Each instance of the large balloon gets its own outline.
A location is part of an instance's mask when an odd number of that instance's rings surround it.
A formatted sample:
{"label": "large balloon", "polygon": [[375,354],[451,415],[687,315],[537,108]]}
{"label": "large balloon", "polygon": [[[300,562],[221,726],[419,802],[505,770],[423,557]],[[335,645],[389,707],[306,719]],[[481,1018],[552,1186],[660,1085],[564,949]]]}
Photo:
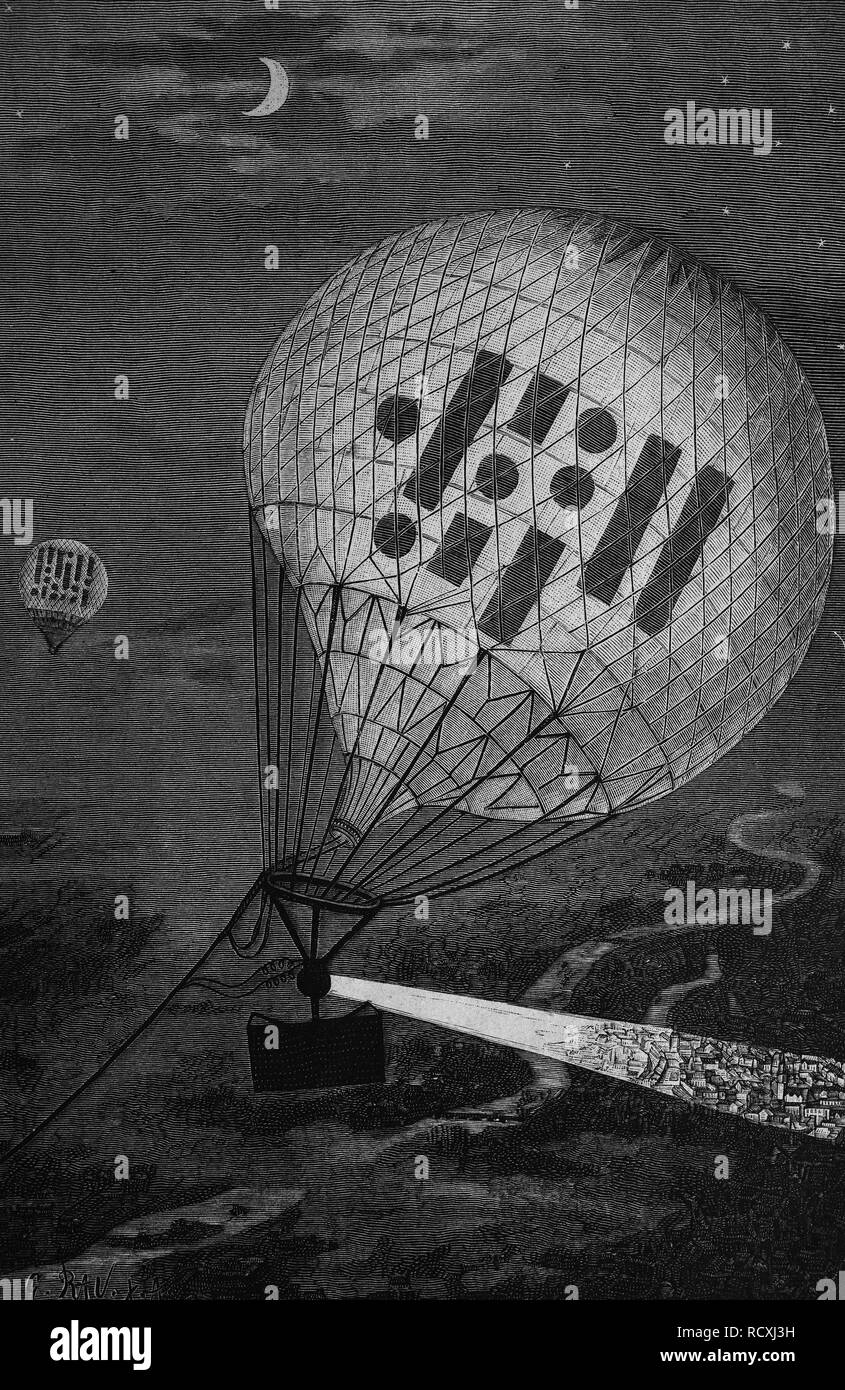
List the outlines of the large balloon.
{"label": "large balloon", "polygon": [[730,284],[649,236],[595,215],[531,209],[448,218],[387,239],[343,267],[288,325],[263,366],[248,409],[245,436],[247,485],[255,520],[298,594],[326,679],[326,703],[349,764],[330,831],[352,848],[381,820],[443,805],[483,818],[520,821],[598,817],[648,802],[680,786],[728,751],[773,705],[801,661],[820,618],[830,571],[832,541],[816,529],[816,502],[831,492],[829,455],[821,415],[802,370],[765,316]]}
{"label": "large balloon", "polygon": [[42,542],[29,552],[20,572],[19,587],[21,599],[52,653],[57,652],[73,633],[93,616],[104,602],[108,591],[108,578],[105,565],[91,549],[81,542],[69,539],[57,539]]}

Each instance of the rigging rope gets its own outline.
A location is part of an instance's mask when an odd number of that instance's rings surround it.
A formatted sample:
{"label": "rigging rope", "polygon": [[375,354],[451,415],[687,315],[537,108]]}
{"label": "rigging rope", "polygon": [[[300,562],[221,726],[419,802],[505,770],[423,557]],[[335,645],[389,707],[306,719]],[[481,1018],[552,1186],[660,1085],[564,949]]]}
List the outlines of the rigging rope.
{"label": "rigging rope", "polygon": [[164,1012],[175,997],[209,959],[220,943],[227,937],[239,918],[262,889],[264,875],[259,875],[243,897],[229,920],[194,964],[154,1007],[128,1036],[110,1052],[104,1061],[50,1112],[38,1122],[16,1143],[0,1155],[0,1168],[4,1167],[34,1140],[43,1133],[112,1066],[117,1059],[131,1048],[142,1035]]}
{"label": "rigging rope", "polygon": [[[273,757],[285,787],[283,819],[281,786],[262,820],[278,827],[269,837],[269,866],[289,871],[304,894],[316,893],[318,880],[327,880],[327,891],[352,884],[394,904],[411,901],[420,891],[434,897],[483,883],[521,862],[530,862],[557,844],[567,843],[615,816],[616,809],[583,812],[576,821],[538,819],[530,822],[478,817],[462,809],[473,790],[512,762],[515,750],[499,745],[498,756],[461,782],[448,801],[394,818],[388,814],[397,790],[392,783],[369,809],[369,823],[357,844],[344,848],[332,842],[332,827],[356,757],[363,757],[369,717],[394,667],[386,659],[376,671],[357,716],[354,737],[344,746],[327,704],[331,659],[339,626],[344,622],[342,589],[338,584],[331,585],[328,624],[319,637],[320,654],[314,647],[304,616],[304,585],[292,585],[279,564],[274,607],[269,600],[268,547],[254,517],[251,521],[253,568],[253,623],[256,632],[256,704],[264,704],[264,753]],[[404,784],[436,746],[440,733],[479,664],[464,673],[427,726],[426,733],[401,771]],[[559,810],[602,784],[597,773],[560,802]],[[533,739],[560,722],[558,712],[549,710],[529,732]],[[402,675],[423,678],[427,662],[421,649]],[[295,740],[296,726],[304,726],[304,739]],[[287,587],[293,590],[294,604],[288,603]],[[395,622],[402,620],[403,610],[397,606]],[[285,742],[282,737],[282,721],[287,725]],[[285,768],[279,767],[284,745]],[[316,612],[315,624],[326,621]],[[479,661],[496,660],[487,653]]]}

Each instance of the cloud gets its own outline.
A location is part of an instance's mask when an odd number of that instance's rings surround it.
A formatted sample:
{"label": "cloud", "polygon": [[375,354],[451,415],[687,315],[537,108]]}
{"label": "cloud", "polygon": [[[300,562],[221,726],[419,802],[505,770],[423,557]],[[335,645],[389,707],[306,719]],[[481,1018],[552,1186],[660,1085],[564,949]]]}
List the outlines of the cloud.
{"label": "cloud", "polygon": [[221,626],[234,619],[244,623],[249,621],[249,599],[245,591],[236,595],[217,599],[203,605],[190,608],[174,608],[172,615],[158,622],[154,621],[147,625],[147,630],[151,636],[175,637],[180,634],[188,634],[200,640],[198,634],[210,634],[219,632]]}
{"label": "cloud", "polygon": [[[514,16],[504,25],[501,4],[488,1],[444,18],[415,20],[371,0],[359,0],[355,7],[317,0],[299,0],[271,13],[261,8],[236,18],[218,3],[205,3],[187,24],[156,6],[158,24],[135,16],[119,28],[96,8],[101,29],[89,24],[71,50],[82,72],[112,83],[126,110],[175,146],[215,151],[234,196],[257,202],[267,201],[267,186],[274,177],[285,190],[311,181],[348,184],[367,171],[366,151],[353,156],[359,136],[407,120],[409,143],[413,138],[413,119],[420,111],[436,122],[439,135],[471,134],[498,124],[502,129],[531,128],[545,115],[600,125],[613,117],[605,91],[596,85],[586,101],[576,85],[562,81],[555,68],[568,46],[553,24],[538,43],[537,15],[527,24]],[[266,92],[266,78],[259,56],[278,56],[290,72],[291,94],[281,113],[246,130],[242,113]],[[196,173],[196,192],[202,195],[213,164]]]}

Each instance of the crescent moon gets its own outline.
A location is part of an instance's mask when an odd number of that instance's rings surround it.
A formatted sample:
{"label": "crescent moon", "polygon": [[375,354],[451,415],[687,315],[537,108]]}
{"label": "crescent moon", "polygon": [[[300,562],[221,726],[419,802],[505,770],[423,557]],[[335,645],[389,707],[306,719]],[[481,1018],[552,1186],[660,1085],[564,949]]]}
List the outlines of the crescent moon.
{"label": "crescent moon", "polygon": [[268,68],[270,75],[270,86],[267,94],[263,100],[251,110],[241,113],[247,116],[265,116],[275,113],[283,106],[287,98],[289,90],[289,81],[287,73],[282,63],[278,60],[261,56],[260,61]]}

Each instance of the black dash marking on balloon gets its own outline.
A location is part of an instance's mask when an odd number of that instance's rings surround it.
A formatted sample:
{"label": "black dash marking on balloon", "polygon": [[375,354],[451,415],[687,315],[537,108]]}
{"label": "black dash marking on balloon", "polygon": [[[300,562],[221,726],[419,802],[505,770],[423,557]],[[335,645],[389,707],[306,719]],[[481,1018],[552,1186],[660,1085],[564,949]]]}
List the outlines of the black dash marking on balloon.
{"label": "black dash marking on balloon", "polygon": [[673,446],[658,436],[650,435],[645,442],[624,494],[620,498],[610,522],[584,566],[582,587],[586,593],[608,606],[616,596],[624,576],[632,564],[636,552],[665,492],[681,453],[681,446]]}
{"label": "black dash marking on balloon", "polygon": [[32,598],[37,597],[40,590],[40,586],[41,578],[44,566],[45,553],[43,548],[38,550],[37,554],[35,571],[32,582],[31,595]]}
{"label": "black dash marking on balloon", "polygon": [[94,575],[95,565],[94,557],[90,554],[87,558],[87,564],[86,571],[83,583],[82,594],[80,602],[83,607],[87,604],[89,597]]}
{"label": "black dash marking on balloon", "polygon": [[531,528],[525,535],[514,557],[500,578],[499,585],[478,624],[479,630],[498,642],[510,644],[519,632],[532,609],[539,604],[539,598],[565,548],[564,541]]}
{"label": "black dash marking on balloon", "polygon": [[665,629],[670,621],[675,603],[690,579],[703,553],[706,541],[717,525],[726,505],[734,483],[717,469],[707,465],[698,471],[677,523],[664,544],[656,564],[635,606],[635,623],[647,636],[653,636]]}
{"label": "black dash marking on balloon", "polygon": [[538,370],[526,389],[514,415],[508,423],[508,428],[518,434],[539,444],[543,444],[571,390],[571,386],[565,386]]}
{"label": "black dash marking on balloon", "polygon": [[440,504],[446,487],[454,475],[466,449],[478,433],[484,420],[494,405],[501,388],[513,367],[502,355],[482,350],[476,354],[472,368],[463,377],[421,455],[417,474],[408,480],[404,488],[404,496],[411,502],[418,502],[423,509],[430,511]]}
{"label": "black dash marking on balloon", "polygon": [[442,545],[427,566],[428,570],[456,586],[463,584],[474,567],[492,532],[491,528],[474,518],[461,513],[455,516],[445,534]]}

